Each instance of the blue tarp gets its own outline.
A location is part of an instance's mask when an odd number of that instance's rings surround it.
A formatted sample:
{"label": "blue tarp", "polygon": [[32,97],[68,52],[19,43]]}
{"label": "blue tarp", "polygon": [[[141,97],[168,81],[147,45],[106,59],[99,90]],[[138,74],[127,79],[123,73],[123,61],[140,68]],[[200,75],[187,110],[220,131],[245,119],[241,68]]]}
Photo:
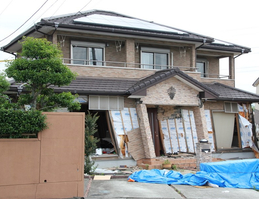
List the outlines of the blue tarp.
{"label": "blue tarp", "polygon": [[201,186],[209,183],[217,185],[220,187],[239,188],[254,188],[259,189],[259,159],[250,159],[248,160],[238,160],[217,162],[205,163],[200,164],[200,171],[195,174],[191,174],[191,173],[183,175],[181,173],[171,170],[170,171],[164,170],[152,169],[154,170],[143,170],[135,172],[127,178],[131,181],[149,183],[165,184],[186,185]]}

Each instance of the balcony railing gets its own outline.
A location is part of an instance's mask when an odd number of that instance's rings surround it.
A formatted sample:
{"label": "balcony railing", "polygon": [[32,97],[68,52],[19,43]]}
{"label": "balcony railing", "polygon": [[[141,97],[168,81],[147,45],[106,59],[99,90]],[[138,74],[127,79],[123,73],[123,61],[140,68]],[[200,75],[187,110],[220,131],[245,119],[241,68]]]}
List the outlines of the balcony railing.
{"label": "balcony railing", "polygon": [[[177,66],[159,65],[151,64],[131,63],[127,62],[107,61],[92,60],[76,59],[63,58],[63,63],[67,65],[87,66],[98,66],[103,67],[101,66],[111,67],[115,67],[136,68],[142,69],[153,70],[160,70],[169,69],[175,67],[179,68],[181,71],[192,72],[199,72],[196,70],[198,69],[193,67]],[[223,75],[206,73],[202,73],[201,76],[201,78],[210,78],[225,79],[229,79],[229,75]]]}

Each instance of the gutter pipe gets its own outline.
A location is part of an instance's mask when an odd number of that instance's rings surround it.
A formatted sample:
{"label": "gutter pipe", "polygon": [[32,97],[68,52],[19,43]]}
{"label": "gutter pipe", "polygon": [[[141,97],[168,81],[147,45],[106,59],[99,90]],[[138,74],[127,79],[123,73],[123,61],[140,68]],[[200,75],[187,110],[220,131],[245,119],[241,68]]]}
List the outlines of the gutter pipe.
{"label": "gutter pipe", "polygon": [[205,45],[206,41],[206,38],[204,38],[203,41],[203,43],[199,46],[195,48],[196,50],[200,48]]}
{"label": "gutter pipe", "polygon": [[243,49],[242,49],[240,54],[234,57],[234,59],[235,59],[243,54],[245,50]]}

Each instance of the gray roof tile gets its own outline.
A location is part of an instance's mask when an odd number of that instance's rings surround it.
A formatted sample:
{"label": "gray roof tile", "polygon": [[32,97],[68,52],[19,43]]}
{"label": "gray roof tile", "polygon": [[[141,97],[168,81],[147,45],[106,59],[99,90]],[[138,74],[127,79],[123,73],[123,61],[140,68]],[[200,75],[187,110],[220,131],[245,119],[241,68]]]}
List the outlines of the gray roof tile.
{"label": "gray roof tile", "polygon": [[255,102],[259,102],[259,95],[252,93],[236,88],[232,87],[219,83],[204,83],[205,85],[219,94],[218,98],[216,99],[221,100],[240,101],[246,101]]}

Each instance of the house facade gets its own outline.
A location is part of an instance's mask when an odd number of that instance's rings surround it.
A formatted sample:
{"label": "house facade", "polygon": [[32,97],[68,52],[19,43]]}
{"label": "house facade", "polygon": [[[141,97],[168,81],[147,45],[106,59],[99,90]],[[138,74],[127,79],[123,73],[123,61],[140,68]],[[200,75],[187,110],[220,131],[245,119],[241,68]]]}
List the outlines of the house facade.
{"label": "house facade", "polygon": [[[97,137],[101,138],[98,147],[103,155],[115,158],[151,159],[164,155],[178,155],[179,153],[196,154],[197,150],[196,144],[202,139],[207,139],[211,144],[211,151],[215,154],[234,152],[248,156],[253,154],[249,146],[253,132],[252,130],[244,136],[240,122],[240,115],[248,121],[253,122],[251,103],[259,101],[259,96],[239,89],[235,88],[235,61],[240,55],[251,52],[250,48],[217,40],[213,38],[120,14],[107,11],[94,10],[85,12],[53,17],[44,19],[2,48],[3,51],[15,54],[22,49],[18,42],[24,36],[30,36],[40,38],[45,38],[60,46],[63,52],[63,61],[70,69],[78,74],[78,78],[69,85],[59,88],[55,87],[55,92],[69,91],[75,94],[79,94],[79,100],[82,104],[81,112],[98,112],[99,116]],[[229,74],[221,74],[221,59],[227,60],[226,68]],[[14,83],[9,91],[16,91],[17,87]]]}

